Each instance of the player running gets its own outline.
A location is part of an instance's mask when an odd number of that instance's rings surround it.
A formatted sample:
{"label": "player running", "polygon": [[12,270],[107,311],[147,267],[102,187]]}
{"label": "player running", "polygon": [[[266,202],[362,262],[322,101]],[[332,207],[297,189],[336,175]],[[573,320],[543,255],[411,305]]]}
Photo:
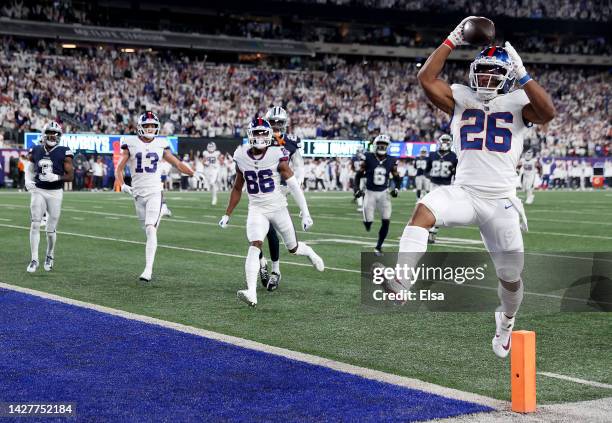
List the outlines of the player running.
{"label": "player running", "polygon": [[25,169],[25,187],[31,194],[31,220],[30,235],[31,261],[26,270],[30,273],[35,273],[39,265],[39,255],[40,229],[43,216],[47,216],[46,230],[47,236],[47,246],[44,267],[44,271],[52,271],[54,264],[54,251],[57,237],[56,231],[60,216],[62,203],[64,182],[72,182],[74,177],[73,160],[73,152],[67,147],[58,145],[63,132],[61,127],[56,121],[50,121],[43,129],[41,137],[41,143],[33,147],[29,153],[29,162]]}
{"label": "player running", "polygon": [[417,200],[421,199],[430,189],[430,182],[427,177],[428,155],[428,150],[424,145],[420,150],[419,155],[415,160],[415,166],[417,173],[416,172],[415,183]]}
{"label": "player running", "polygon": [[271,125],[263,118],[255,118],[250,124],[247,131],[249,144],[239,146],[234,155],[237,173],[225,215],[221,218],[219,225],[223,228],[227,227],[231,214],[240,201],[245,181],[249,200],[247,223],[247,237],[250,244],[245,264],[247,290],[238,290],[237,295],[240,300],[251,306],[257,306],[257,276],[260,269],[260,255],[264,238],[267,234],[270,226],[279,232],[289,252],[296,255],[307,256],[318,271],[324,271],[324,261],[308,246],[302,242],[298,242],[291,218],[288,211],[286,196],[280,189],[281,177],[285,180],[287,187],[301,210],[302,230],[307,231],[313,224],[303,192],[288,163],[290,154],[286,148],[279,146],[272,146],[273,131]]}
{"label": "player running", "polygon": [[[357,190],[362,190],[365,188],[364,181],[360,179],[360,184],[357,184],[356,176],[358,171],[362,168],[362,164],[365,159],[365,151],[363,148],[359,148],[354,156],[351,158],[353,169],[355,176],[353,183],[353,187],[354,191]],[[357,211],[363,212],[363,197],[356,197],[357,207]]]}
{"label": "player running", "polygon": [[[378,210],[381,216],[381,225],[375,250],[376,255],[382,255],[382,246],[389,230],[392,207],[388,191],[389,183],[389,176],[392,175],[394,180],[395,186],[389,194],[393,197],[397,197],[400,185],[400,179],[395,158],[390,157],[386,154],[390,144],[390,136],[383,134],[376,136],[374,141],[375,153],[365,153],[365,158],[361,163],[361,167],[358,171],[355,178],[355,197],[358,198],[364,197],[363,206],[363,222],[367,231],[370,231],[374,217],[375,211]],[[364,175],[366,179],[366,188],[365,192],[358,188]]]}
{"label": "player running", "polygon": [[[116,169],[116,183],[121,186],[121,191],[133,196],[137,215],[146,234],[145,257],[146,261],[145,268],[139,278],[142,282],[150,282],[152,278],[152,272],[157,246],[157,230],[161,217],[163,197],[162,192],[160,161],[163,159],[183,173],[201,180],[204,178],[202,174],[194,171],[171,153],[170,146],[167,139],[158,137],[161,128],[160,121],[154,113],[147,111],[138,118],[137,127],[138,136],[122,136],[121,141],[122,155]],[[127,164],[132,174],[131,186],[124,183],[124,170]]]}
{"label": "player running", "polygon": [[534,192],[537,173],[541,173],[542,167],[538,160],[534,155],[533,151],[530,149],[525,152],[524,157],[520,160],[517,168],[522,171],[522,188],[526,195],[525,204],[529,205],[533,203],[535,197]]}
{"label": "player running", "polygon": [[[301,147],[299,138],[295,135],[286,133],[288,122],[288,116],[285,110],[281,107],[272,107],[267,112],[265,118],[269,123],[273,131],[273,136],[272,145],[285,148],[289,153],[289,164],[294,174],[299,187],[301,187],[304,179],[304,162],[300,151]],[[260,255],[260,279],[263,286],[269,291],[277,289],[281,280],[280,263],[280,245],[277,233],[273,226],[270,226],[267,236],[272,265],[271,274],[269,271],[266,259],[263,254],[263,249]],[[284,188],[282,192],[286,195],[289,192]],[[285,181],[281,179],[281,184],[286,187]]]}
{"label": "player running", "polygon": [[218,179],[220,162],[219,157],[221,153],[217,150],[215,142],[209,142],[207,145],[207,150],[203,152],[204,172],[203,172],[207,189],[212,193],[212,198],[211,205],[215,206],[217,202]]}
{"label": "player running", "polygon": [[[446,186],[450,185],[455,174],[458,160],[456,154],[451,151],[452,137],[446,133],[438,139],[438,150],[429,154],[426,173],[430,176],[430,192],[441,186]],[[435,243],[438,230],[438,226],[433,226],[429,231],[428,243]]]}
{"label": "player running", "polygon": [[[498,357],[506,357],[511,347],[511,334],[516,315],[523,298],[523,284],[521,280],[523,265],[523,244],[521,228],[527,229],[525,214],[520,201],[516,195],[517,176],[516,167],[523,149],[523,138],[529,124],[543,124],[552,120],[556,112],[550,96],[527,72],[520,57],[510,43],[506,42],[505,47],[490,46],[480,52],[470,66],[469,86],[457,84],[450,85],[439,76],[450,53],[457,46],[467,44],[463,37],[463,26],[467,17],[451,33],[445,42],[432,53],[418,74],[419,82],[432,103],[452,117],[451,129],[455,151],[458,155],[458,163],[454,185],[437,188],[419,201],[400,241],[400,252],[415,252],[420,254],[405,254],[401,256],[402,264],[414,267],[427,248],[428,231],[433,225],[448,226],[478,225],[487,250],[491,253],[499,281],[498,294],[502,304],[495,313],[496,331],[492,341],[493,350]],[[516,79],[521,88],[511,91]],[[404,279],[403,284],[408,288],[409,282]]]}

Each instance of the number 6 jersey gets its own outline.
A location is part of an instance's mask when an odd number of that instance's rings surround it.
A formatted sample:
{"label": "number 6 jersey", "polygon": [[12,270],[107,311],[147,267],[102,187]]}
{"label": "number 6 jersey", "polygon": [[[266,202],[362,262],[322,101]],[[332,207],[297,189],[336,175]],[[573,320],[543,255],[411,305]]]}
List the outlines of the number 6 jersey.
{"label": "number 6 jersey", "polygon": [[516,196],[517,175],[516,168],[523,150],[523,139],[527,126],[522,116],[522,108],[530,102],[522,88],[503,95],[499,95],[488,101],[482,101],[470,87],[454,83],[451,87],[455,105],[451,127],[454,149],[458,157],[458,163],[455,179],[455,185],[460,185],[476,195],[486,198],[503,198]]}
{"label": "number 6 jersey", "polygon": [[278,169],[280,162],[289,160],[289,153],[285,148],[273,146],[268,147],[262,155],[254,156],[249,145],[245,144],[238,147],[234,154],[234,160],[238,169],[243,173],[247,192],[249,199],[249,208],[256,208],[264,212],[271,212],[276,211],[287,206],[287,201],[285,196],[280,189],[280,184],[281,178]]}
{"label": "number 6 jersey", "polygon": [[374,153],[369,152],[365,154],[365,166],[366,188],[370,191],[385,191],[388,187],[389,175],[392,171],[396,163],[395,158],[388,156],[384,156],[380,161]]}
{"label": "number 6 jersey", "polygon": [[121,149],[127,149],[130,155],[128,162],[130,168],[132,179],[131,185],[135,196],[144,196],[162,191],[160,162],[163,156],[164,150],[170,148],[167,138],[155,137],[151,142],[146,142],[142,140],[137,136],[125,136],[121,138]]}

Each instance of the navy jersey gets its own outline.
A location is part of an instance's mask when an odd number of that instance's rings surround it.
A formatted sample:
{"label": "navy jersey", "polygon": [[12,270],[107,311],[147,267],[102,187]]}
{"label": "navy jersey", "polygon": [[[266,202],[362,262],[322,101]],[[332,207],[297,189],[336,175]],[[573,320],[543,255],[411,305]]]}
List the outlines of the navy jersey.
{"label": "navy jersey", "polygon": [[452,177],[455,173],[458,161],[456,154],[454,152],[450,151],[443,155],[436,151],[431,153],[430,154],[427,161],[427,169],[431,182],[438,185],[450,185]]}
{"label": "navy jersey", "polygon": [[37,188],[50,190],[57,189],[62,189],[64,182],[60,180],[59,181],[51,182],[41,181],[39,177],[43,174],[53,173],[63,177],[64,173],[64,162],[66,157],[73,157],[72,151],[67,147],[57,145],[49,151],[41,144],[34,147],[30,150],[31,160],[35,166],[35,176],[34,180]]}
{"label": "navy jersey", "polygon": [[417,176],[421,176],[425,175],[427,169],[428,161],[428,157],[423,158],[419,156],[418,155],[415,159],[415,167],[417,171],[416,177]]}
{"label": "navy jersey", "polygon": [[273,146],[280,146],[285,148],[289,153],[290,159],[296,151],[300,149],[300,145],[301,141],[300,138],[292,134],[281,134],[280,137],[274,136],[273,139]]}
{"label": "navy jersey", "polygon": [[383,191],[388,188],[389,180],[389,176],[396,164],[396,159],[392,157],[386,156],[380,161],[375,154],[369,152],[365,154],[365,166],[366,188],[371,191]]}

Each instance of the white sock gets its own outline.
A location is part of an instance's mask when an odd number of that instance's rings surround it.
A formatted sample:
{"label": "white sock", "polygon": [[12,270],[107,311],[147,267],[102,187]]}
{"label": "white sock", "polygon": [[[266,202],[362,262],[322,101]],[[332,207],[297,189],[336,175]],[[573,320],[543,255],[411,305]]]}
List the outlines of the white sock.
{"label": "white sock", "polygon": [[254,246],[250,246],[248,252],[247,257],[245,263],[245,273],[246,277],[247,287],[250,293],[254,295],[256,294],[257,280],[258,273],[260,268],[259,255],[261,251],[260,249]]}
{"label": "white sock", "polygon": [[272,264],[272,272],[279,274],[280,274],[280,262],[278,261],[273,261]]}
{"label": "white sock", "polygon": [[298,242],[298,246],[296,252],[294,253],[295,255],[306,256],[310,257],[314,254],[315,254],[311,247],[310,247],[306,244],[302,242]]}
{"label": "white sock", "polygon": [[[429,230],[416,226],[406,226],[401,237],[397,264],[402,268],[405,266],[412,268],[416,267],[423,254],[426,252],[429,234]],[[401,283],[405,285],[410,281],[404,279],[405,274],[402,271],[399,278]]]}
{"label": "white sock", "polygon": [[31,256],[31,260],[38,261],[38,250],[40,239],[40,222],[31,222],[30,236]]}
{"label": "white sock", "polygon": [[152,272],[157,246],[157,229],[152,225],[147,225],[145,229],[146,234],[147,238],[145,251],[146,253],[146,260],[145,271]]}
{"label": "white sock", "polygon": [[47,232],[47,247],[46,256],[50,257],[54,257],[54,249],[56,241],[56,232],[54,231],[52,232]]}
{"label": "white sock", "polygon": [[506,316],[514,316],[517,312],[522,302],[524,294],[523,282],[520,280],[516,283],[520,284],[519,288],[515,291],[511,291],[506,289],[502,286],[501,282],[498,283],[498,296],[501,303],[501,308],[497,311],[503,311]]}

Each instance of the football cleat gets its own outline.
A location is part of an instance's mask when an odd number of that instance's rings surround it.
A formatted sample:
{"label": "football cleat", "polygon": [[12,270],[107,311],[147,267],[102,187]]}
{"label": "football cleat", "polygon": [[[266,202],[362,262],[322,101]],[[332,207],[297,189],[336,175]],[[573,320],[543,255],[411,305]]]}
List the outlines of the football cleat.
{"label": "football cleat", "polygon": [[32,260],[26,269],[28,273],[35,273],[39,265],[38,261],[34,260]]}
{"label": "football cleat", "polygon": [[248,290],[241,290],[237,291],[237,298],[241,301],[245,302],[247,304],[251,307],[256,307],[257,303],[256,294],[250,294]]}
{"label": "football cleat", "polygon": [[152,277],[152,271],[146,270],[139,276],[139,280],[147,283],[151,281]]}
{"label": "football cleat", "polygon": [[323,272],[325,267],[324,268],[324,263],[322,258],[315,253],[313,252],[311,256],[308,256],[310,261],[317,271]]}
{"label": "football cleat", "polygon": [[270,278],[270,275],[268,269],[267,260],[263,257],[260,261],[260,268],[259,272],[261,283],[267,290],[268,283]]}
{"label": "football cleat", "polygon": [[163,217],[172,217],[172,213],[170,209],[169,209],[165,203],[163,203],[161,213]]}
{"label": "football cleat", "polygon": [[436,233],[434,232],[429,232],[428,239],[428,244],[435,244],[436,242]]}
{"label": "football cleat", "polygon": [[277,289],[281,280],[281,274],[274,272],[272,272],[270,276],[268,284],[267,283],[266,289],[271,292]]}
{"label": "football cleat", "polygon": [[54,265],[54,261],[53,257],[49,256],[47,256],[45,260],[44,266],[43,266],[45,271],[47,271],[47,272],[52,270]]}
{"label": "football cleat", "polygon": [[509,318],[502,312],[497,312],[495,312],[496,329],[496,333],[492,340],[492,347],[494,352],[499,358],[506,358],[511,348],[511,335],[515,320],[515,317]]}
{"label": "football cleat", "polygon": [[383,256],[382,248],[375,247],[374,250],[375,255],[379,257],[382,256]]}

